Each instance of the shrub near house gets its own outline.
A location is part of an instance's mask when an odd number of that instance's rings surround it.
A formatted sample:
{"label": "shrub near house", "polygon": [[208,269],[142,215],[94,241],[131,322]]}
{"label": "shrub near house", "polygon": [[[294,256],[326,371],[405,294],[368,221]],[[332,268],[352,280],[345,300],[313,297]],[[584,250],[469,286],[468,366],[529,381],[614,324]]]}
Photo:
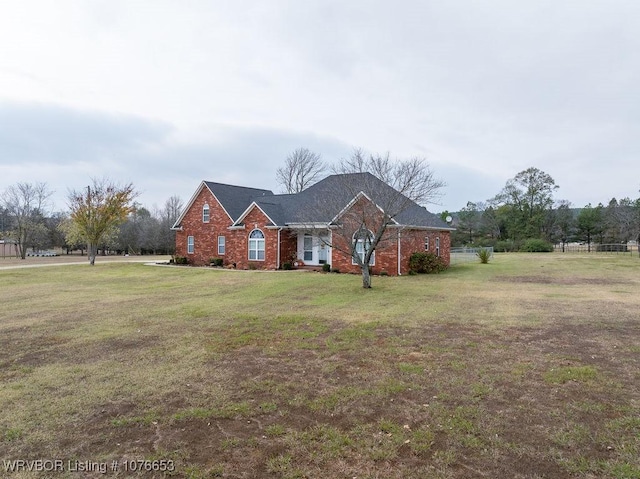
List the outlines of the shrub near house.
{"label": "shrub near house", "polygon": [[[246,269],[278,269],[291,265],[295,267],[310,266],[321,268],[326,264],[343,272],[359,272],[359,268],[345,251],[350,248],[336,248],[340,239],[334,234],[337,218],[354,206],[369,202],[373,209],[377,208],[376,195],[390,187],[368,173],[332,175],[297,194],[274,195],[271,191],[204,181],[199,186],[174,226],[176,232],[176,255],[184,257],[192,265],[209,265],[212,257],[222,259],[225,266]],[[410,271],[409,258],[413,252],[429,252],[438,257],[445,266],[449,264],[450,236],[452,229],[438,217],[411,201],[410,206],[387,230],[384,241],[376,250],[371,265],[373,273],[385,272],[391,275],[406,274]],[[330,197],[337,206],[333,210],[326,208]],[[346,180],[352,188],[347,191],[341,188]],[[351,193],[361,186],[355,198]]]}

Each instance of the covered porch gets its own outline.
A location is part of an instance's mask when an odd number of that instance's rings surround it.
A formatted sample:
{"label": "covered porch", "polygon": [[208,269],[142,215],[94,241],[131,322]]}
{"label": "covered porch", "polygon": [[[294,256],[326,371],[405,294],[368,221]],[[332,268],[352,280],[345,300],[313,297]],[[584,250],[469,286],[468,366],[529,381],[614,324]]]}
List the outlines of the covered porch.
{"label": "covered porch", "polygon": [[331,264],[332,254],[330,245],[331,237],[331,233],[327,228],[309,229],[290,229],[286,244],[283,241],[283,261],[289,261],[290,258],[292,265],[297,268],[304,267],[314,267],[321,268],[326,264]]}

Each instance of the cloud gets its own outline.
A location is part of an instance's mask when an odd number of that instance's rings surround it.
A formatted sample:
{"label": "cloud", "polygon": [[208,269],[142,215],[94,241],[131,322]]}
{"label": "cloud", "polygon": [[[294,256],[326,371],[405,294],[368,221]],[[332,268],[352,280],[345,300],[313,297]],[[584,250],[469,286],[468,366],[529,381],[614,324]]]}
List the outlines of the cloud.
{"label": "cloud", "polygon": [[32,104],[2,103],[0,107],[0,147],[4,157],[2,164],[7,161],[27,166],[33,166],[49,163],[64,166],[80,163],[92,163],[111,162],[141,150],[147,145],[157,144],[171,133],[171,126],[162,122],[139,118],[129,115],[118,115],[101,112],[77,110],[54,105]]}
{"label": "cloud", "polygon": [[82,185],[88,175],[107,173],[139,184],[149,202],[173,192],[188,197],[202,178],[275,189],[274,172],[289,151],[302,145],[320,152],[329,162],[349,154],[352,145],[398,157],[424,156],[447,184],[441,207],[452,210],[493,197],[508,179],[532,165],[550,174],[560,186],[557,196],[578,204],[604,202],[613,196],[637,196],[640,185],[636,153],[640,148],[640,102],[636,101],[640,74],[640,3],[621,0],[590,2],[540,0],[528,3],[494,0],[489,2],[351,1],[195,2],[188,8],[167,0],[146,4],[114,0],[98,2],[63,1],[33,9],[27,2],[7,3],[0,18],[0,140],[0,186],[44,172],[53,179],[63,167],[68,183]]}
{"label": "cloud", "polygon": [[211,140],[199,141],[185,141],[176,139],[174,126],[165,123],[133,116],[69,109],[54,105],[13,104],[0,104],[0,151],[6,152],[0,160],[0,192],[12,183],[45,181],[56,191],[56,206],[63,208],[68,190],[82,188],[91,177],[107,177],[122,183],[132,182],[141,193],[140,202],[161,206],[173,194],[187,200],[202,180],[208,180],[266,188],[277,190],[274,173],[290,152],[301,145],[320,153],[329,161],[349,154],[352,148],[335,140],[308,133],[267,128],[221,125],[211,130]]}

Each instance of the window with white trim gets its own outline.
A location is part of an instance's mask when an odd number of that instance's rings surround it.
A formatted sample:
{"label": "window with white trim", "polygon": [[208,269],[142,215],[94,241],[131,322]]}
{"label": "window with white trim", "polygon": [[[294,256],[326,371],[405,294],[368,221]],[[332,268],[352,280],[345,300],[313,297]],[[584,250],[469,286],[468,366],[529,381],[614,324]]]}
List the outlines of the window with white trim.
{"label": "window with white trim", "polygon": [[313,238],[311,235],[305,234],[304,236],[303,243],[303,247],[304,251],[303,260],[306,261],[312,261],[313,259]]}
{"label": "window with white trim", "polygon": [[[359,256],[361,262],[364,262],[366,251],[370,248],[373,241],[373,233],[367,230],[362,230],[355,233],[353,239],[356,254]],[[369,265],[375,265],[375,250],[371,255],[369,262]],[[358,264],[352,257],[352,264]]]}
{"label": "window with white trim", "polygon": [[425,251],[429,251],[429,238],[427,235],[425,238]]}
{"label": "window with white trim", "polygon": [[440,238],[439,235],[436,239],[436,256],[440,257]]}
{"label": "window with white trim", "polygon": [[225,236],[218,236],[218,255],[224,255],[225,253],[225,245],[226,247],[225,240]]}
{"label": "window with white trim", "polygon": [[187,239],[187,253],[189,254],[193,254],[194,252],[194,236],[188,236]]}
{"label": "window with white trim", "polygon": [[208,223],[210,220],[210,209],[208,204],[206,204],[203,206],[202,213],[202,219],[203,223]]}
{"label": "window with white trim", "polygon": [[250,233],[249,238],[249,260],[263,261],[265,258],[265,238],[263,233],[260,229],[255,229]]}

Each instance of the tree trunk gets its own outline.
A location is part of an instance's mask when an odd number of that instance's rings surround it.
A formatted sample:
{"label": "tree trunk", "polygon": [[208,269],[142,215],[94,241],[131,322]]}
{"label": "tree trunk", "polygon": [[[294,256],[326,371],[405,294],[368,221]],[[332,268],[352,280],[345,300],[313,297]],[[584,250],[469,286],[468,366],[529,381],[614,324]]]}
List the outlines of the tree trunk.
{"label": "tree trunk", "polygon": [[26,253],[27,249],[22,242],[18,242],[16,246],[17,246],[17,251],[21,259],[25,260],[26,258]]}
{"label": "tree trunk", "polygon": [[95,265],[95,260],[97,253],[97,245],[90,243],[89,242],[87,250],[89,262],[90,265],[93,266]]}
{"label": "tree trunk", "polygon": [[362,278],[363,288],[367,289],[371,288],[371,279],[369,267],[368,265],[364,265],[361,267],[362,273]]}

